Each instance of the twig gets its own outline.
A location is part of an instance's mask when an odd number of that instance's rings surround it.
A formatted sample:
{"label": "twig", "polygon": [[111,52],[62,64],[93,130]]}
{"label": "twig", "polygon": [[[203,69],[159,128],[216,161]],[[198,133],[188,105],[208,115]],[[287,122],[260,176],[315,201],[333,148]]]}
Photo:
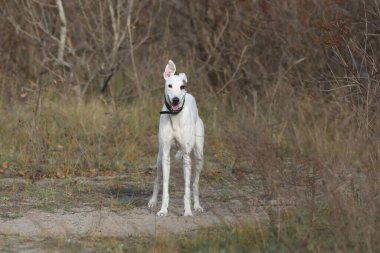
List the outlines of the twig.
{"label": "twig", "polygon": [[239,61],[235,71],[229,80],[224,84],[222,88],[217,91],[216,94],[220,94],[223,90],[235,80],[235,77],[240,69],[241,65],[242,65],[243,57],[248,47],[248,45],[246,45],[243,49],[240,55]]}

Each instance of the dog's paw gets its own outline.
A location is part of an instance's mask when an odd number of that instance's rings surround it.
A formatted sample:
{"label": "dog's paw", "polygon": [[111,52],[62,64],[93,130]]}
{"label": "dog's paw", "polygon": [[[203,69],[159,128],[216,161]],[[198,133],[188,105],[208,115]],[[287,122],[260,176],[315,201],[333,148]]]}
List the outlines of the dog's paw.
{"label": "dog's paw", "polygon": [[195,206],[197,205],[194,205],[194,210],[197,212],[204,212],[204,209],[199,205]]}
{"label": "dog's paw", "polygon": [[157,200],[153,199],[149,199],[151,200],[148,202],[148,208],[154,208],[157,204]]}
{"label": "dog's paw", "polygon": [[185,209],[184,214],[185,218],[186,216],[190,216],[190,217],[194,215],[192,213],[190,209],[190,211],[186,211]]}
{"label": "dog's paw", "polygon": [[161,209],[158,213],[157,211],[157,216],[167,216],[167,210],[163,210]]}

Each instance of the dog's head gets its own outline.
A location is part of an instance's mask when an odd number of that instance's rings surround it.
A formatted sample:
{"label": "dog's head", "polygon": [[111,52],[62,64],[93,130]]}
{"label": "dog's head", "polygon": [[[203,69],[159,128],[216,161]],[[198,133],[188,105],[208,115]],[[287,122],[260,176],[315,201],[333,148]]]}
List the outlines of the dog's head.
{"label": "dog's head", "polygon": [[186,92],[187,76],[183,73],[178,74],[180,75],[175,75],[176,67],[173,61],[169,60],[168,64],[166,66],[164,71],[163,76],[165,80],[165,99],[169,104],[171,108],[167,108],[171,110],[171,111],[176,112],[182,108]]}

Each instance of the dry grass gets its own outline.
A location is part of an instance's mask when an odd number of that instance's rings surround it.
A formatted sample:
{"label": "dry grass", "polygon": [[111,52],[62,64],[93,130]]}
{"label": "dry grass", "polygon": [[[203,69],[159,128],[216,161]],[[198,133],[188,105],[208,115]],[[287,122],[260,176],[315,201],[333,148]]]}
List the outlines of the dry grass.
{"label": "dry grass", "polygon": [[[134,247],[161,252],[176,251],[199,251],[216,252],[220,250],[248,252],[252,250],[262,251],[365,252],[377,252],[379,217],[378,150],[375,130],[370,133],[361,127],[363,119],[347,104],[324,96],[316,97],[301,91],[297,94],[285,89],[280,93],[289,92],[286,100],[276,96],[259,98],[254,109],[249,103],[236,100],[224,101],[198,94],[199,107],[207,127],[205,181],[228,182],[231,177],[239,179],[241,184],[252,184],[247,178],[253,173],[259,174],[263,184],[263,191],[256,191],[259,195],[246,197],[261,202],[291,200],[297,204],[297,209],[285,207],[282,211],[270,210],[271,226],[264,229],[255,224],[201,231],[189,238],[180,236],[174,241],[170,238],[156,238],[154,243],[148,238],[136,239]],[[95,99],[83,104],[73,100],[60,98],[53,101],[48,92],[42,96],[38,119],[33,111],[34,103],[15,106],[2,113],[18,116],[14,121],[3,121],[1,130],[3,134],[13,131],[13,137],[2,144],[2,153],[13,152],[2,159],[11,161],[12,167],[5,169],[5,176],[16,176],[21,169],[26,177],[38,178],[45,177],[62,177],[108,175],[136,173],[136,169],[153,166],[156,149],[156,135],[158,111],[152,104],[160,105],[162,101],[159,95],[146,98],[146,105],[138,101],[128,104],[108,105]],[[69,250],[74,247],[118,247],[127,241],[119,239],[91,243],[91,239],[69,243],[64,240],[49,246]],[[55,203],[59,203],[58,199],[67,200],[67,196],[62,196],[54,186],[44,195]],[[77,197],[67,205],[71,206],[82,199]],[[80,192],[72,188],[69,193],[79,196]],[[145,169],[136,178],[131,180],[141,180]],[[119,251],[128,251],[128,246],[122,246]],[[115,209],[119,204],[111,204]],[[373,120],[372,125],[379,124]]]}
{"label": "dry grass", "polygon": [[[235,145],[235,152],[242,161],[250,161],[252,167],[262,171],[263,176],[266,180],[266,198],[272,199],[289,198],[296,199],[299,204],[296,213],[301,221],[284,216],[279,219],[273,218],[274,231],[278,231],[278,244],[284,240],[289,252],[309,250],[315,252],[324,252],[328,251],[337,252],[374,252],[378,250],[376,242],[379,238],[379,233],[375,231],[379,224],[379,197],[378,152],[376,139],[366,137],[366,132],[357,127],[358,120],[351,111],[340,104],[317,101],[306,101],[302,98],[292,98],[291,104],[276,107],[276,116],[266,114],[261,120],[272,118],[271,124],[253,123],[245,122],[244,125],[251,125],[242,130],[242,137],[234,131],[231,145]],[[297,237],[292,237],[287,233],[289,228],[300,232]]]}
{"label": "dry grass", "polygon": [[49,94],[43,94],[37,107],[32,99],[25,104],[3,109],[1,135],[8,136],[1,145],[2,153],[9,154],[9,160],[14,163],[15,170],[22,171],[29,177],[42,176],[95,175],[106,171],[124,172],[136,162],[143,152],[150,157],[156,152],[154,148],[150,148],[147,143],[155,141],[156,123],[154,119],[152,107],[136,108],[141,105],[115,107],[107,105],[97,99],[85,104],[80,104],[74,99],[49,98]]}

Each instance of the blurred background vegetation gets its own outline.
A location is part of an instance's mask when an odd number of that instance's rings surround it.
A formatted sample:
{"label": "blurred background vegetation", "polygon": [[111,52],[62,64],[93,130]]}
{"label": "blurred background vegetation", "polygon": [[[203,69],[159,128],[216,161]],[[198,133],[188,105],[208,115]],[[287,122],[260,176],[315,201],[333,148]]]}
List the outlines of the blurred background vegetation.
{"label": "blurred background vegetation", "polygon": [[6,176],[23,176],[32,178],[103,175],[128,172],[129,167],[144,164],[153,164],[157,146],[156,137],[163,90],[162,72],[169,58],[175,61],[178,71],[187,73],[189,92],[196,96],[206,127],[206,160],[220,162],[221,175],[228,173],[244,176],[258,171],[266,183],[261,199],[298,198],[300,219],[286,216],[281,222],[291,222],[291,229],[282,233],[278,226],[268,238],[276,240],[291,252],[306,251],[378,252],[380,236],[379,144],[380,130],[379,112],[380,4],[379,0],[298,0],[207,1],[152,0],[130,1],[112,0],[97,1],[77,0],[22,0],[4,2],[0,11],[0,107],[0,158],[3,163],[2,174]]}

